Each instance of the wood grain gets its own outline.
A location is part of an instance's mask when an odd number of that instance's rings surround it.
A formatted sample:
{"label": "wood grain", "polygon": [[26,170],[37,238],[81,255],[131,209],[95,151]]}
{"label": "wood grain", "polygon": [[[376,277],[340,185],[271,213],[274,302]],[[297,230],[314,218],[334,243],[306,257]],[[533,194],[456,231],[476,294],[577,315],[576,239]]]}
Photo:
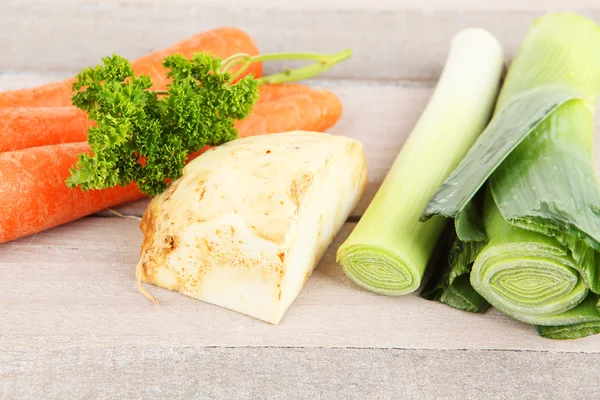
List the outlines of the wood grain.
{"label": "wood grain", "polygon": [[[406,10],[424,12],[431,12],[445,10],[460,10],[464,12],[479,11],[537,11],[541,10],[564,11],[594,9],[596,4],[588,0],[573,0],[567,4],[562,0],[530,0],[526,2],[519,0],[491,0],[483,2],[479,0],[454,0],[450,2],[446,0],[429,0],[425,2],[418,0],[329,0],[325,1],[319,0],[304,0],[300,2],[292,1],[266,0],[168,0],[168,4],[179,7],[192,4],[202,4],[203,6],[245,7],[256,9],[307,10],[311,11],[320,10],[344,11],[348,10],[373,11],[401,11]],[[105,5],[111,3],[118,3],[122,5],[137,6],[149,5],[156,6],[164,6],[166,0],[61,0],[63,4],[73,4],[85,2],[90,4]],[[42,0],[55,2],[57,0]]]}
{"label": "wood grain", "polygon": [[162,303],[157,307],[138,292],[134,276],[134,267],[138,259],[141,237],[137,221],[114,218],[88,218],[27,238],[2,245],[0,257],[0,322],[0,342],[4,348],[27,349],[46,352],[75,347],[79,348],[154,345],[209,347],[213,346],[232,347],[357,347],[361,348],[533,350],[600,353],[600,335],[574,341],[556,341],[540,338],[532,327],[515,321],[494,310],[483,315],[462,312],[435,302],[426,301],[415,295],[396,297],[381,296],[360,289],[348,279],[335,261],[335,250],[352,229],[354,224],[347,224],[330,248],[297,299],[277,327],[243,315],[152,286],[147,287]]}
{"label": "wood grain", "polygon": [[[427,1],[407,0],[361,1],[322,1],[296,2],[272,0],[229,0],[225,2],[200,0],[157,1],[122,0],[116,1],[38,0],[3,0],[0,15],[0,47],[4,53],[0,61],[0,70],[75,72],[85,66],[96,64],[103,57],[115,52],[126,57],[136,57],[164,47],[198,32],[223,25],[234,25],[244,29],[254,37],[262,52],[299,51],[332,52],[351,47],[355,53],[353,58],[326,73],[327,77],[428,80],[438,76],[446,56],[450,37],[463,28],[477,26],[490,30],[503,44],[509,57],[513,54],[533,19],[550,11],[567,9],[580,12],[600,22],[600,4],[593,0],[577,0],[566,3],[555,0],[518,1],[488,0],[460,0],[457,4],[443,0]],[[282,68],[285,64],[273,63],[267,66],[267,72]]]}
{"label": "wood grain", "polygon": [[3,357],[20,360],[3,370],[10,379],[0,379],[0,398],[25,400],[82,399],[240,399],[265,400],[284,399],[307,400],[382,400],[403,399],[411,400],[554,399],[600,399],[600,387],[597,383],[597,372],[600,368],[600,357],[594,354],[567,354],[561,353],[451,350],[437,351],[400,349],[284,348],[205,348],[189,346],[149,345],[140,343],[132,347],[115,346],[73,347],[45,352],[12,349],[0,354],[0,373]]}

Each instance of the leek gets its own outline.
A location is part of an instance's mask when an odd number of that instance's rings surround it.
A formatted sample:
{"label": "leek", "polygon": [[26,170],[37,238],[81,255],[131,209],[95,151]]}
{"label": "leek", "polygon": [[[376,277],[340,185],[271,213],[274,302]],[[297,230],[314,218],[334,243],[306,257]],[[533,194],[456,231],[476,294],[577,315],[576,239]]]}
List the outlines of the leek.
{"label": "leek", "polygon": [[435,217],[425,223],[418,222],[422,210],[437,188],[458,164],[488,122],[496,98],[503,66],[503,54],[500,44],[492,35],[482,29],[470,28],[460,32],[453,38],[447,60],[438,84],[430,101],[372,202],[349,237],[338,250],[337,257],[347,275],[359,285],[369,290],[388,295],[399,295],[415,291],[420,284],[437,239],[447,222],[442,217]]}
{"label": "leek", "polygon": [[[456,297],[467,298],[478,294],[496,308],[514,318],[535,325],[540,335],[556,339],[576,338],[600,332],[600,313],[597,306],[600,286],[600,186],[593,166],[592,151],[595,103],[600,92],[600,27],[588,19],[572,13],[557,13],[538,18],[529,30],[508,72],[491,122],[457,168],[440,187],[427,206],[422,219],[442,215],[456,218],[456,227],[466,227],[462,231],[456,230],[452,247],[471,251],[476,247],[479,254],[453,255],[460,263],[444,260],[444,269],[424,290],[424,297],[439,300],[454,307],[470,310],[459,302],[445,301]],[[468,275],[471,285],[454,285],[458,275],[463,283]],[[471,229],[474,237],[479,242],[467,237]],[[483,239],[478,233],[484,231]]]}

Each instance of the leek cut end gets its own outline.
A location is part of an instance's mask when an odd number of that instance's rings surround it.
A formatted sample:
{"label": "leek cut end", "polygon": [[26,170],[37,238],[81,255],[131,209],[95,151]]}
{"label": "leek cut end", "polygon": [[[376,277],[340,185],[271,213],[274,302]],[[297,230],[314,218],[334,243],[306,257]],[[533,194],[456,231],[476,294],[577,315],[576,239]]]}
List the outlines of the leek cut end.
{"label": "leek cut end", "polygon": [[421,282],[421,276],[414,268],[403,261],[395,254],[385,249],[372,246],[362,245],[356,245],[345,248],[341,246],[338,253],[338,259],[346,275],[357,284],[365,289],[381,294],[393,296],[407,294],[416,290],[419,286]]}
{"label": "leek cut end", "polygon": [[587,294],[587,290],[574,267],[571,260],[567,258],[545,253],[542,248],[529,248],[525,245],[518,245],[512,244],[496,248],[492,246],[482,252],[475,262],[471,275],[471,285],[490,303],[498,309],[515,318],[528,323],[541,323],[537,316],[551,316],[567,311],[581,302]]}

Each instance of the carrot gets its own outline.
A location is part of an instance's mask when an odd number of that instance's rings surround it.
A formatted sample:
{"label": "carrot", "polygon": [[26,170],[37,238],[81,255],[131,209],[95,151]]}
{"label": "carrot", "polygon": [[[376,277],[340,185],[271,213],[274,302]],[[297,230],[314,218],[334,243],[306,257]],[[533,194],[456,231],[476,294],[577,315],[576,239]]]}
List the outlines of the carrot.
{"label": "carrot", "polygon": [[333,93],[323,90],[310,89],[304,93],[296,93],[281,97],[276,101],[266,101],[255,104],[251,115],[246,119],[236,123],[236,128],[246,136],[252,136],[266,133],[283,132],[297,129],[311,131],[323,131],[333,126],[339,119],[342,113],[342,104]]}
{"label": "carrot", "polygon": [[[198,34],[175,44],[167,48],[139,58],[132,62],[133,69],[139,74],[149,74],[155,84],[153,88],[160,91],[166,88],[167,81],[162,63],[165,56],[175,53],[180,53],[187,57],[198,51],[208,51],[221,58],[225,58],[236,53],[247,53],[252,56],[258,54],[258,50],[252,39],[244,32],[236,28],[228,27],[223,27]],[[71,105],[72,88],[75,78],[70,78],[62,81],[50,83],[34,88],[11,91],[0,93],[0,107],[59,107]],[[253,74],[257,77],[262,76],[262,64],[255,63],[242,75]],[[236,70],[235,66],[232,70]]]}
{"label": "carrot", "polygon": [[296,83],[291,83],[287,84],[271,84],[261,85],[259,88],[259,100],[262,102],[275,101],[283,97],[291,95],[296,94],[311,92],[315,90],[308,86]]}
{"label": "carrot", "polygon": [[69,170],[77,159],[77,154],[89,151],[87,143],[83,142],[31,148],[19,151],[0,153],[0,204],[0,242],[2,242],[44,230],[118,204],[142,198],[141,194],[134,185],[112,188],[108,190],[84,192],[78,189],[74,190],[67,188],[65,181],[69,174]]}
{"label": "carrot", "polygon": [[[224,27],[201,33],[178,43],[166,49],[158,51],[140,58],[132,62],[133,69],[139,74],[149,74],[153,81],[155,90],[165,90],[169,81],[166,77],[166,70],[162,66],[163,59],[170,54],[179,53],[183,55],[187,58],[191,57],[193,53],[200,51],[209,51],[214,55],[223,59],[237,53],[246,53],[253,56],[258,54],[258,49],[252,38],[248,34],[237,28],[229,27]],[[262,63],[254,63],[244,72],[242,77],[247,75],[252,74],[256,77],[262,76]],[[235,72],[239,68],[233,67],[231,72]]]}
{"label": "carrot", "polygon": [[0,108],[0,152],[12,151],[27,148],[54,144],[87,141],[87,128],[92,124],[87,120],[85,112],[73,107],[58,107],[56,108]]}
{"label": "carrot", "polygon": [[[84,112],[74,107],[57,107],[53,108],[0,108],[0,152],[12,151],[32,147],[56,144],[86,141],[87,136],[86,131],[91,125]],[[293,114],[293,99],[287,97],[294,95],[305,94],[312,96],[322,96],[312,88],[299,84],[282,84],[278,85],[264,85],[260,87],[260,95],[258,103],[254,107],[259,116],[268,115],[273,108],[287,108]],[[281,102],[282,106],[272,105],[267,107],[263,104],[270,102],[278,102],[283,98],[289,98]],[[262,122],[254,122],[258,124],[255,129],[260,133],[265,130]],[[325,129],[330,126],[322,128],[318,127],[310,130],[318,130]],[[332,101],[337,101],[334,95],[330,94]],[[320,100],[314,104],[320,107]]]}
{"label": "carrot", "polygon": [[[109,207],[142,198],[143,196],[133,184],[129,186],[83,192],[79,189],[69,189],[64,183],[70,173],[69,169],[75,164],[78,154],[91,151],[86,142],[80,142],[28,148],[23,150],[0,153],[0,243],[28,235],[66,223]],[[275,88],[271,90],[288,90],[287,94],[275,101],[262,101],[256,104],[253,113],[245,120],[238,123],[239,135],[243,137],[255,135],[295,130],[323,130],[335,124],[340,117],[342,109],[339,100],[330,92],[309,89],[306,93],[294,93],[289,89]],[[206,148],[192,156],[196,156],[206,150]],[[297,88],[301,92],[305,92],[305,88]],[[274,94],[271,99],[277,98]]]}

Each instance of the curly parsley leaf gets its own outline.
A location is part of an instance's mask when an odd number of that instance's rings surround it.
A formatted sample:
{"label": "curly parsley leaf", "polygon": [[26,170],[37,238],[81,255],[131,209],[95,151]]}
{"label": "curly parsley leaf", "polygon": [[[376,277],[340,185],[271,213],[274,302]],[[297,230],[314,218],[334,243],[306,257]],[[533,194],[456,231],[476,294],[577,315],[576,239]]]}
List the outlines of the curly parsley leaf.
{"label": "curly parsley leaf", "polygon": [[221,59],[205,53],[195,53],[190,60],[180,55],[168,56],[162,63],[169,70],[166,76],[172,79],[165,94],[151,91],[152,82],[149,76],[135,76],[129,61],[117,55],[105,58],[102,65],[85,69],[79,74],[73,88],[76,92],[72,99],[73,104],[88,113],[88,118],[96,123],[88,130],[88,141],[93,154],[81,154],[66,183],[70,187],[79,187],[84,190],[101,189],[135,182],[142,192],[154,196],[162,192],[168,180],[180,178],[187,155],[199,150],[206,145],[218,145],[238,137],[233,122],[247,117],[258,97],[258,83],[251,77],[246,77],[235,83],[231,83],[231,75],[220,71]]}

